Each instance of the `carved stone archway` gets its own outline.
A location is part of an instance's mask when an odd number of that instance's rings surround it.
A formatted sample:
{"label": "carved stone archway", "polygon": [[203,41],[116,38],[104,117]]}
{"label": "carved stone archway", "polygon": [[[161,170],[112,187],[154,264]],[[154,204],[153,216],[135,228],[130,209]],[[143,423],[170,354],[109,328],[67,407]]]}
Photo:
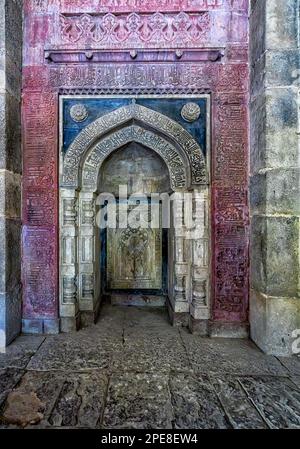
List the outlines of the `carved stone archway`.
{"label": "carved stone archway", "polygon": [[134,103],[117,109],[99,118],[85,128],[72,143],[67,151],[63,161],[62,174],[61,182],[63,186],[76,188],[80,187],[82,163],[85,159],[86,155],[90,148],[96,144],[103,136],[109,134],[112,130],[124,126],[130,122],[139,123],[143,126],[149,127],[156,133],[163,136],[168,141],[169,141],[178,155],[187,159],[191,173],[190,185],[207,185],[207,180],[208,174],[205,159],[202,151],[196,140],[178,123],[166,116],[156,111]]}
{"label": "carved stone archway", "polygon": [[[164,161],[169,171],[173,193],[180,193],[180,197],[173,204],[173,217],[181,213],[184,195],[193,189],[193,206],[198,211],[193,230],[188,230],[184,227],[170,231],[171,247],[169,258],[169,285],[168,298],[169,308],[172,317],[183,314],[187,317],[191,316],[198,320],[206,320],[210,319],[209,294],[209,263],[208,178],[205,158],[198,143],[182,126],[162,114],[145,107],[133,103],[120,108],[99,118],[85,128],[71,144],[61,162],[60,212],[60,314],[62,331],[70,331],[79,327],[80,321],[87,324],[96,319],[101,302],[100,258],[97,256],[100,252],[99,234],[96,227],[96,199],[99,192],[98,178],[102,164],[112,153],[130,142],[136,142],[157,153]],[[183,256],[186,251],[190,254],[188,259]]]}

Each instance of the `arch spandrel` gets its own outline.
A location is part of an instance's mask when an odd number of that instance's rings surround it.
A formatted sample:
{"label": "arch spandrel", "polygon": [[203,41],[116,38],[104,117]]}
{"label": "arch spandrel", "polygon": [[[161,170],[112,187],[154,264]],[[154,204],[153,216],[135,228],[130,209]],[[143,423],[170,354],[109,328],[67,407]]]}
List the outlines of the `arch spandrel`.
{"label": "arch spandrel", "polygon": [[193,185],[208,184],[205,158],[200,147],[193,137],[179,124],[168,117],[158,112],[135,103],[131,104],[117,109],[99,118],[85,128],[76,138],[67,151],[63,161],[63,166],[62,183],[64,187],[69,187],[78,188],[80,185],[80,172],[89,151],[102,137],[116,129],[126,125],[130,121],[136,121],[140,124],[151,128],[165,138],[166,142],[170,141],[176,154],[181,158],[186,158],[190,167],[190,178],[187,182]]}

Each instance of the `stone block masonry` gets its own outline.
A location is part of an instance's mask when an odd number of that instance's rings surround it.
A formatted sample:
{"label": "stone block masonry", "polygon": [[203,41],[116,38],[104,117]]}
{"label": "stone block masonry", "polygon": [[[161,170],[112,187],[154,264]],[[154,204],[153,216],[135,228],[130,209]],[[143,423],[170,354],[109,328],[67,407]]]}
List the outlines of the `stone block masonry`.
{"label": "stone block masonry", "polygon": [[22,40],[22,0],[0,0],[0,7],[0,347],[6,346],[19,334],[21,327],[21,247],[20,243],[21,229],[21,188],[22,168],[21,145],[20,105],[21,95],[21,62]]}
{"label": "stone block masonry", "polygon": [[251,61],[251,164],[250,171],[251,223],[251,270],[250,315],[251,337],[265,352],[278,355],[288,355],[292,352],[293,331],[300,328],[300,256],[299,252],[300,234],[300,158],[299,135],[299,77],[300,71],[299,56],[299,0],[273,0],[271,1],[252,1],[250,21],[251,35],[250,51]]}

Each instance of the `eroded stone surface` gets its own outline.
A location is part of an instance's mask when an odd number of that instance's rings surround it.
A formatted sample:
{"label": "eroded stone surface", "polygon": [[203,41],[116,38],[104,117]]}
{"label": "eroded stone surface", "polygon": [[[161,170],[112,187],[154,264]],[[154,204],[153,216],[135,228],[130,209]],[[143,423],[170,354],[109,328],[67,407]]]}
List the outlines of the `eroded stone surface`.
{"label": "eroded stone surface", "polygon": [[300,389],[288,379],[284,378],[263,377],[253,378],[246,377],[240,379],[249,397],[260,411],[271,428],[300,428]]}
{"label": "eroded stone surface", "polygon": [[194,370],[199,373],[224,374],[242,374],[246,372],[250,375],[270,374],[275,375],[284,375],[288,372],[275,357],[265,355],[251,342],[247,340],[229,339],[208,339],[189,335],[186,331],[181,331],[182,337]]}
{"label": "eroded stone surface", "polygon": [[0,368],[13,367],[22,369],[26,367],[30,360],[44,341],[44,337],[21,336],[15,341],[6,349],[4,354],[0,352]]}
{"label": "eroded stone surface", "polygon": [[0,370],[0,408],[10,391],[15,387],[22,377],[24,373],[25,372],[17,369],[13,369],[7,368],[9,369]]}
{"label": "eroded stone surface", "polygon": [[[126,339],[122,351],[114,354],[112,369],[116,371],[122,370],[140,372],[167,372],[171,370],[183,371],[192,369],[185,349],[182,344],[179,338],[170,338],[164,336],[160,337],[155,334],[147,337],[137,334],[130,338]],[[151,339],[151,344],[149,344],[149,339]]]}
{"label": "eroded stone surface", "polygon": [[160,429],[172,429],[172,422],[174,418],[172,408],[170,394],[168,387],[168,376],[160,374],[148,374],[125,373],[120,375],[114,374],[111,378],[106,407],[105,409],[103,426],[106,428],[116,428],[149,429],[153,428]]}
{"label": "eroded stone surface", "polygon": [[263,429],[268,427],[250,401],[240,383],[239,378],[229,377],[212,379],[212,381],[219,399],[222,404],[228,418],[228,419],[233,427],[239,429]]}
{"label": "eroded stone surface", "polygon": [[71,376],[64,379],[64,384],[54,409],[49,420],[50,424],[57,427],[87,427],[94,428],[98,426],[102,416],[105,401],[108,379],[100,373],[83,373]]}
{"label": "eroded stone surface", "polygon": [[[300,377],[297,373],[298,359],[279,359],[264,355],[252,342],[245,340],[209,339],[189,334],[185,329],[170,326],[164,311],[106,306],[97,325],[73,334],[47,337],[45,341],[39,337],[20,337],[1,358],[2,366],[18,366],[0,370],[0,416],[8,406],[7,397],[13,390],[22,396],[35,395],[44,405],[42,412],[43,418],[35,424],[27,424],[31,428],[144,428],[148,429],[195,428],[291,428],[299,426],[300,406]],[[5,423],[2,418],[0,428],[14,428],[18,425]],[[20,421],[17,412],[13,421],[24,425],[25,421]]]}
{"label": "eroded stone surface", "polygon": [[121,348],[122,342],[121,338],[115,339],[104,336],[98,335],[97,332],[89,334],[83,331],[79,334],[75,334],[70,336],[62,335],[53,337],[49,337],[38,353],[32,359],[27,368],[31,370],[53,370],[80,371],[88,369],[105,369],[109,368],[112,355],[113,352]]}
{"label": "eroded stone surface", "polygon": [[176,429],[221,429],[232,428],[227,418],[220,402],[208,377],[204,376],[194,376],[181,373],[170,377],[170,387],[172,398],[172,404],[175,416],[174,424]]}
{"label": "eroded stone surface", "polygon": [[300,376],[300,358],[299,356],[296,356],[292,357],[281,357],[279,358],[281,362],[288,370],[291,374],[295,375]]}

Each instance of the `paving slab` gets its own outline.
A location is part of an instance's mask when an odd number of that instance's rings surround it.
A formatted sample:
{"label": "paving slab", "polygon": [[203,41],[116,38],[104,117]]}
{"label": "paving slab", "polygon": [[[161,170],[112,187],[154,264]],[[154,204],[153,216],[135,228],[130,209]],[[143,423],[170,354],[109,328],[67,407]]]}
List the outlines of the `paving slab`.
{"label": "paving slab", "polygon": [[193,370],[186,351],[180,339],[181,338],[159,337],[156,335],[148,338],[144,336],[136,335],[136,337],[126,338],[122,352],[115,352],[113,356],[112,371],[154,372],[169,372],[170,370],[181,371]]}
{"label": "paving slab", "polygon": [[20,381],[23,375],[24,375],[24,371],[22,370],[11,368],[7,368],[5,369],[1,369],[0,372],[0,410],[2,406],[8,395],[12,390]]}
{"label": "paving slab", "polygon": [[300,428],[300,390],[290,379],[271,377],[265,376],[267,377],[243,377],[239,379],[244,388],[249,398],[257,408],[271,428],[285,429],[286,428]]}
{"label": "paving slab", "polygon": [[87,369],[108,369],[113,352],[120,349],[122,345],[121,339],[103,338],[102,340],[97,334],[91,334],[87,335],[82,332],[74,336],[61,335],[53,337],[48,337],[36,355],[31,360],[27,368],[30,370],[38,370],[47,371],[52,370],[75,371],[83,371]]}
{"label": "paving slab", "polygon": [[138,373],[131,373],[113,374],[110,383],[104,416],[103,427],[110,429],[172,429],[172,422],[174,418],[169,389],[168,384],[169,379],[167,375]]}
{"label": "paving slab", "polygon": [[[94,428],[100,425],[103,413],[108,382],[108,378],[103,374],[98,372],[78,373],[50,372],[38,372],[28,371],[18,386],[14,391],[14,393],[24,397],[24,401],[27,395],[34,395],[44,406],[42,413],[42,419],[34,425],[28,426],[31,428],[69,427],[90,428]],[[6,424],[6,428],[11,427]]]}
{"label": "paving slab", "polygon": [[280,362],[284,365],[291,374],[300,376],[300,357],[298,356],[295,356],[291,357],[279,357]]}
{"label": "paving slab", "polygon": [[211,378],[211,381],[216,391],[218,397],[223,407],[230,422],[235,429],[264,429],[269,428],[255,407],[249,399],[241,385],[238,377],[228,376],[221,378]]}
{"label": "paving slab", "polygon": [[287,375],[287,369],[275,357],[264,355],[250,340],[216,338],[216,339],[207,338],[191,335],[185,331],[181,330],[182,338],[194,370],[198,373],[223,374],[237,374],[260,375],[264,374],[273,375]]}
{"label": "paving slab", "polygon": [[108,383],[108,378],[101,373],[95,372],[73,374],[64,380],[63,386],[50,417],[49,422],[52,426],[59,427],[94,428],[99,427],[101,423],[104,407]]}
{"label": "paving slab", "polygon": [[175,429],[227,429],[232,427],[219,400],[210,380],[208,376],[198,376],[182,373],[173,373],[170,378],[170,388],[172,400],[172,404],[175,416],[174,425]]}
{"label": "paving slab", "polygon": [[[18,398],[20,409],[15,421],[11,414],[14,408],[10,408],[8,414],[13,422],[26,423],[28,410],[21,405],[24,398],[25,404],[43,404],[44,410],[36,409],[35,423],[28,428],[103,428],[186,429],[235,428],[239,429],[266,428],[300,428],[300,374],[298,357],[280,358],[265,355],[251,341],[230,339],[209,339],[190,334],[186,328],[170,326],[165,310],[157,309],[147,309],[127,307],[113,307],[104,305],[98,323],[75,333],[45,337],[35,336],[21,336],[9,347],[6,354],[0,355],[0,428],[16,428],[11,424],[5,423],[1,418],[8,405],[8,396],[12,399],[9,405],[15,405],[14,397]],[[39,423],[39,412],[42,416]]]}
{"label": "paving slab", "polygon": [[9,367],[14,368],[24,369],[45,339],[45,337],[35,336],[19,336],[10,346],[6,348],[5,353],[0,353],[0,369],[9,368]]}

